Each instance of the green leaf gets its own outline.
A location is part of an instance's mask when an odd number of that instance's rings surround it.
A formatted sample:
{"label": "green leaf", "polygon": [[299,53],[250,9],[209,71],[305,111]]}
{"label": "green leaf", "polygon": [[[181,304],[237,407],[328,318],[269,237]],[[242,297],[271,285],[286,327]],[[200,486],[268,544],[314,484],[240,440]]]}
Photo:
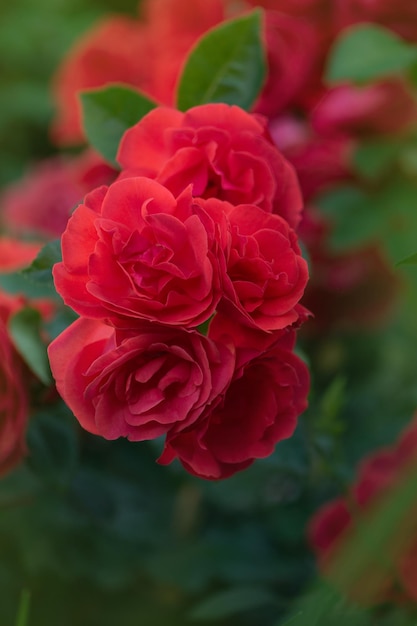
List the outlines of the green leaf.
{"label": "green leaf", "polygon": [[41,338],[42,322],[41,314],[36,310],[29,307],[25,307],[13,315],[8,322],[9,329],[14,343],[18,351],[26,363],[36,376],[46,385],[50,385],[52,381],[46,346]]}
{"label": "green leaf", "polygon": [[236,588],[214,594],[193,608],[190,614],[190,618],[196,620],[212,620],[225,618],[235,614],[277,603],[276,598],[274,594],[260,587],[236,587]]}
{"label": "green leaf", "polygon": [[29,613],[30,605],[31,594],[27,589],[23,589],[21,594],[16,622],[16,626],[28,626]]}
{"label": "green leaf", "polygon": [[158,105],[138,91],[132,89],[122,85],[115,84],[102,88],[85,91],[80,94],[84,129],[89,143],[109,162],[118,167],[116,157],[119,143],[125,131],[136,123],[145,115]]}
{"label": "green leaf", "polygon": [[211,30],[200,39],[188,58],[179,83],[177,99],[178,108],[184,111],[194,106],[212,102],[222,102],[239,106],[244,109],[250,109],[257,99],[266,75],[266,68],[262,38],[262,14],[260,10],[256,10],[244,16],[227,22]]}
{"label": "green leaf", "polygon": [[54,286],[52,274],[52,268],[54,264],[62,261],[61,244],[60,239],[57,239],[46,244],[40,251],[30,266],[21,271],[23,275],[32,282],[51,286],[54,290]]}
{"label": "green leaf", "polygon": [[416,253],[409,256],[400,261],[396,264],[397,266],[408,265],[417,265],[417,253]]}
{"label": "green leaf", "polygon": [[343,81],[365,82],[407,70],[417,59],[417,47],[407,43],[388,29],[371,24],[363,24],[345,30],[336,42],[330,52],[328,64],[326,71],[326,78],[329,83],[335,83]]}

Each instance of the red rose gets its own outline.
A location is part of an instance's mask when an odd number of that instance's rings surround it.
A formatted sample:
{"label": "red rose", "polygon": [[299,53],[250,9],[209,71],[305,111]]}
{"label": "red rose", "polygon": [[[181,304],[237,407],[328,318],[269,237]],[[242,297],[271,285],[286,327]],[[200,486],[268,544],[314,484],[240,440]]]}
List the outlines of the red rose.
{"label": "red rose", "polygon": [[[229,221],[230,237],[228,256],[226,260],[227,274],[225,296],[243,315],[247,322],[265,331],[284,329],[298,320],[299,313],[296,307],[302,296],[308,279],[308,269],[306,261],[302,258],[295,233],[280,216],[268,213],[255,206],[249,205],[232,206],[223,202],[224,210]],[[213,199],[207,201],[204,206],[208,207],[219,204]]]}
{"label": "red rose", "polygon": [[339,135],[357,136],[370,135],[393,134],[404,131],[417,122],[417,106],[413,94],[403,81],[396,79],[392,79],[361,87],[346,85],[336,87],[323,94],[317,106],[312,110],[311,117],[312,126],[320,135],[332,137]]}
{"label": "red rose", "polygon": [[262,458],[270,455],[278,442],[291,436],[296,426],[298,416],[305,410],[309,383],[308,371],[305,365],[289,348],[286,338],[281,347],[280,342],[243,363],[237,368],[224,396],[219,398],[192,426],[179,433],[169,433],[164,451],[160,459],[160,463],[167,464],[177,457],[189,472],[202,478],[211,479],[225,478],[249,466],[257,458]]}
{"label": "red rose", "polygon": [[196,332],[144,321],[139,323],[134,330],[117,330],[99,321],[80,318],[51,343],[48,350],[52,370],[59,392],[84,428],[89,431],[109,439],[125,437],[133,441],[151,439],[169,432],[178,432],[194,423],[230,382],[234,366],[234,358],[231,350],[223,344],[218,344]]}
{"label": "red rose", "polygon": [[373,563],[364,557],[363,573],[358,580],[348,580],[343,578],[343,563],[338,561],[339,550],[343,550],[357,524],[365,520],[368,512],[377,511],[377,507],[388,496],[394,493],[403,480],[408,478],[410,469],[415,473],[417,458],[417,430],[415,419],[394,445],[381,449],[365,458],[360,465],[356,479],[346,496],[328,503],[318,510],[310,522],[308,531],[311,545],[317,554],[322,572],[327,574],[358,602],[365,604],[389,601],[410,600],[414,603],[417,596],[417,568],[415,562],[415,556],[417,548],[417,510],[415,506],[411,506],[391,536],[385,542],[383,560]]}
{"label": "red rose", "polygon": [[379,24],[389,28],[397,33],[401,36],[413,42],[417,41],[417,4],[412,0],[335,0],[335,11],[338,24],[341,28],[362,22],[370,22]]}
{"label": "red rose", "polygon": [[221,295],[221,280],[224,269],[223,251],[219,249],[218,232],[220,225],[214,222],[203,209],[192,201],[189,188],[176,199],[166,188],[153,180],[142,177],[118,180],[108,188],[101,187],[87,196],[84,203],[75,210],[62,237],[63,262],[54,266],[55,286],[66,302],[79,313],[88,317],[109,318],[120,325],[139,317],[176,325],[195,326],[207,320],[213,313]]}
{"label": "red rose", "polygon": [[21,180],[14,183],[5,189],[0,198],[0,204],[3,217],[8,230],[18,234],[32,233],[44,238],[59,237],[64,230],[72,210],[87,192],[102,184],[107,184],[115,178],[116,172],[92,151],[87,151],[80,155],[72,158],[52,157],[36,164]]}
{"label": "red rose", "polygon": [[1,383],[0,406],[0,475],[2,475],[19,463],[26,451],[25,438],[25,432],[28,415],[28,400],[24,380],[23,364],[10,340],[4,321],[0,317],[0,379]]}
{"label": "red rose", "polygon": [[174,195],[178,195],[192,182],[194,196],[206,198],[214,197],[235,204],[254,204],[266,211],[282,215],[294,228],[299,222],[302,205],[302,200],[296,176],[293,169],[269,139],[264,120],[237,107],[219,103],[195,107],[184,113],[173,109],[163,108],[154,109],[138,123],[126,132],[121,141],[117,158],[124,170],[122,176],[142,175],[153,178],[167,187]]}

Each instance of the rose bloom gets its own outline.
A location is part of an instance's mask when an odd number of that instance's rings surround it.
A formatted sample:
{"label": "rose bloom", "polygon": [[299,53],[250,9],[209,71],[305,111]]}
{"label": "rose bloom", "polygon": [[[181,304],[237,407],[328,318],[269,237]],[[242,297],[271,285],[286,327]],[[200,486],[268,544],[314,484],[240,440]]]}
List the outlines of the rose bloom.
{"label": "rose bloom", "polygon": [[58,391],[84,428],[90,432],[111,439],[126,437],[132,441],[151,439],[170,432],[180,432],[185,428],[191,426],[229,384],[234,368],[234,352],[224,343],[217,343],[195,331],[142,321],[133,329],[116,329],[98,320],[79,318],[50,344],[48,351],[53,375],[56,381]]}
{"label": "rose bloom", "polygon": [[[320,567],[325,575],[329,574],[334,582],[338,582],[338,572],[342,572],[341,567],[337,568],[337,556],[354,529],[357,522],[366,519],[367,512],[371,512],[388,496],[394,493],[403,480],[407,478],[410,471],[415,472],[417,457],[417,423],[415,418],[392,446],[383,448],[371,454],[362,461],[359,467],[356,480],[345,497],[341,497],[324,505],[314,516],[309,525],[309,534],[310,542],[318,557]],[[407,512],[406,516],[384,546],[384,559],[377,563],[368,563],[359,580],[346,582],[341,579],[344,590],[358,602],[368,605],[383,602],[415,602],[417,598],[417,570],[415,557],[417,549],[417,510],[414,505]],[[336,569],[332,566],[335,559]]]}
{"label": "rose bloom", "polygon": [[116,171],[105,163],[98,154],[88,150],[80,155],[73,157],[52,157],[44,160],[34,165],[21,180],[15,182],[5,188],[0,196],[0,207],[2,219],[8,231],[18,235],[30,233],[44,239],[56,238],[60,236],[64,230],[72,210],[82,199],[87,192],[100,185],[109,183],[116,177]]}
{"label": "rose bloom", "polygon": [[22,362],[11,341],[5,323],[0,316],[0,448],[0,476],[4,475],[20,462],[26,451],[25,438],[25,433],[28,414],[28,400],[25,379],[26,373]]}
{"label": "rose bloom", "polygon": [[253,205],[241,205],[235,206],[211,199],[202,204],[210,212],[211,207],[216,208],[219,214],[223,212],[227,217],[229,228],[229,237],[223,298],[219,306],[223,308],[231,303],[242,315],[242,321],[265,331],[278,330],[295,323],[299,317],[297,306],[303,294],[308,278],[308,269],[306,261],[302,258],[295,233],[281,216],[268,213]]}
{"label": "rose bloom", "polygon": [[224,273],[224,254],[218,244],[225,237],[219,235],[223,216],[216,222],[192,199],[190,188],[186,189],[177,199],[165,188],[156,181],[141,176],[117,181],[109,187],[102,187],[87,195],[84,203],[75,210],[62,237],[62,262],[54,266],[53,273],[56,287],[66,303],[79,313],[88,317],[107,318],[120,325],[131,324],[133,320],[141,318],[177,325],[196,326],[205,321],[212,315],[221,296],[221,280]]}
{"label": "rose bloom", "polygon": [[302,206],[302,200],[297,179],[294,170],[273,144],[269,137],[264,119],[246,112],[238,107],[217,103],[194,107],[184,113],[163,107],[154,109],[125,133],[121,141],[117,158],[123,169],[122,176],[145,176],[155,179],[177,196],[192,182],[194,196],[205,198],[214,197],[235,204],[254,204],[266,211],[281,215],[294,228],[299,222]]}
{"label": "rose bloom", "polygon": [[[291,332],[264,350],[252,350],[251,359],[239,357],[232,380],[225,393],[205,411],[193,425],[179,433],[172,432],[167,435],[165,449],[159,460],[163,465],[169,463],[177,457],[188,472],[205,479],[219,479],[228,477],[252,464],[255,459],[270,456],[278,442],[291,436],[296,426],[298,417],[306,408],[309,379],[307,366],[292,352],[295,333]],[[215,332],[224,340],[225,336],[219,327]],[[242,351],[247,357],[248,352]]]}

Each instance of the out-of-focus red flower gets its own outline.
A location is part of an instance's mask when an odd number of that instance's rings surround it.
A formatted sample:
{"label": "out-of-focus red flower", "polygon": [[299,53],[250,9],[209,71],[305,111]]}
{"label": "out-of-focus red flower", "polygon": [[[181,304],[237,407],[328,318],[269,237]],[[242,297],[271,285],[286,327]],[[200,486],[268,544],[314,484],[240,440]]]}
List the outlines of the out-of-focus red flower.
{"label": "out-of-focus red flower", "polygon": [[322,136],[314,132],[306,123],[291,116],[281,116],[272,121],[270,125],[270,133],[277,146],[295,169],[303,194],[305,202],[309,202],[319,192],[341,181],[345,181],[352,177],[350,162],[354,144],[347,136]]}
{"label": "out-of-focus red flower", "polygon": [[376,135],[390,135],[409,130],[411,126],[417,122],[417,106],[415,98],[409,88],[401,79],[390,79],[361,87],[350,85],[338,86],[326,92],[311,113],[311,123],[313,128],[319,135],[332,138],[342,135],[354,138]]}
{"label": "out-of-focus red flower", "polygon": [[337,564],[339,550],[343,550],[357,524],[365,520],[368,514],[395,491],[409,476],[410,470],[415,472],[417,460],[417,435],[416,420],[415,418],[393,446],[380,449],[363,460],[359,467],[356,480],[345,497],[339,498],[326,504],[315,514],[310,523],[308,532],[311,544],[319,559],[319,565],[325,576],[328,572],[334,582],[341,580],[345,592],[360,603],[371,604],[389,600],[415,602],[417,595],[417,567],[415,557],[417,546],[417,507],[411,507],[395,532],[381,549],[383,557],[378,563],[372,562],[364,554],[364,564],[363,575],[358,579],[346,581],[343,577],[343,563]]}
{"label": "out-of-focus red flower", "polygon": [[335,8],[336,20],[339,27],[344,28],[353,24],[364,22],[376,23],[386,27],[394,31],[401,36],[413,42],[417,41],[417,6],[415,2],[408,0],[335,0]]}
{"label": "out-of-focus red flower", "polygon": [[296,175],[292,167],[272,143],[267,132],[264,119],[246,112],[238,107],[219,103],[194,107],[185,113],[167,108],[158,108],[153,110],[124,134],[119,147],[118,160],[124,169],[122,176],[146,176],[156,179],[178,196],[191,182],[194,196],[206,198],[213,197],[235,204],[254,204],[266,211],[281,215],[293,228],[299,223],[302,206],[302,200]]}
{"label": "out-of-focus red flower", "polygon": [[[27,391],[25,383],[26,374],[22,362],[11,341],[4,321],[1,315],[0,320],[0,476],[9,471],[20,462],[26,451],[25,437],[26,422],[29,414]],[[0,311],[2,309],[0,300]]]}
{"label": "out-of-focus red flower", "polygon": [[76,157],[51,157],[33,166],[22,179],[10,185],[2,193],[0,197],[0,209],[4,226],[7,231],[16,235],[29,233],[48,239],[60,236],[64,230],[72,210],[83,198],[86,193],[102,184],[108,184],[116,177],[116,171],[106,164],[97,154],[89,150]]}
{"label": "out-of-focus red flower", "polygon": [[152,73],[152,53],[146,28],[139,21],[119,16],[112,16],[102,20],[77,41],[59,67],[52,84],[52,90],[56,105],[56,114],[51,130],[53,140],[58,144],[76,144],[85,141],[81,123],[81,104],[77,96],[81,90],[99,87],[112,82],[124,83],[148,92]]}
{"label": "out-of-focus red flower", "polygon": [[320,41],[317,30],[311,23],[276,11],[267,11],[265,15],[265,31],[268,71],[266,83],[256,104],[254,110],[265,115],[269,118],[275,117],[296,101],[310,83],[312,75],[315,71],[320,51]]}

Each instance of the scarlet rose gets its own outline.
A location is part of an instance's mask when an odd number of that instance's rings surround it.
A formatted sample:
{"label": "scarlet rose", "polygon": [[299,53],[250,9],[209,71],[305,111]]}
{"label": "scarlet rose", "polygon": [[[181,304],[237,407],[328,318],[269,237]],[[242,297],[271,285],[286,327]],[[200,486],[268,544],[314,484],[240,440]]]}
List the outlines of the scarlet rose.
{"label": "scarlet rose", "polygon": [[218,344],[197,332],[143,321],[133,330],[116,330],[100,321],[80,318],[53,341],[48,350],[52,370],[59,392],[84,428],[89,431],[109,439],[125,437],[133,441],[149,439],[171,432],[178,432],[194,423],[230,382],[234,366],[233,352],[224,344]]}
{"label": "scarlet rose", "polygon": [[[286,221],[277,215],[267,213],[258,207],[250,205],[240,205],[236,207],[223,203],[224,209],[228,219],[230,232],[229,254],[226,260],[227,276],[225,296],[243,315],[249,323],[265,331],[282,329],[298,320],[299,314],[296,306],[302,297],[308,278],[307,262],[302,258],[295,233],[288,225]],[[213,199],[206,202],[205,206],[210,207],[219,204]]]}
{"label": "scarlet rose", "polygon": [[119,147],[118,160],[124,170],[122,176],[145,176],[155,179],[177,196],[192,182],[194,196],[205,198],[215,197],[233,204],[254,204],[266,211],[281,215],[293,227],[299,223],[302,206],[302,200],[296,176],[292,167],[275,147],[269,137],[264,119],[246,112],[238,107],[220,103],[197,106],[184,113],[173,109],[161,108],[154,109],[124,134]]}
{"label": "scarlet rose", "polygon": [[66,302],[79,313],[88,317],[109,318],[119,324],[138,317],[176,325],[195,326],[207,320],[214,311],[221,295],[220,282],[224,265],[222,249],[218,249],[218,225],[192,200],[189,188],[177,199],[159,183],[143,177],[119,180],[108,188],[102,187],[92,192],[74,212],[62,237],[63,262],[54,266],[55,286]]}
{"label": "scarlet rose", "polygon": [[307,367],[291,350],[287,337],[274,345],[238,366],[224,396],[207,408],[204,414],[193,425],[179,433],[169,433],[164,451],[159,461],[164,464],[170,463],[176,456],[189,472],[202,478],[211,479],[225,478],[249,466],[257,458],[262,458],[270,455],[279,441],[291,436],[296,426],[298,416],[306,409],[309,380]]}
{"label": "scarlet rose", "polygon": [[24,382],[23,364],[10,340],[4,321],[0,317],[0,475],[4,474],[20,462],[26,451],[25,438],[25,431],[28,414],[28,401],[26,388]]}

